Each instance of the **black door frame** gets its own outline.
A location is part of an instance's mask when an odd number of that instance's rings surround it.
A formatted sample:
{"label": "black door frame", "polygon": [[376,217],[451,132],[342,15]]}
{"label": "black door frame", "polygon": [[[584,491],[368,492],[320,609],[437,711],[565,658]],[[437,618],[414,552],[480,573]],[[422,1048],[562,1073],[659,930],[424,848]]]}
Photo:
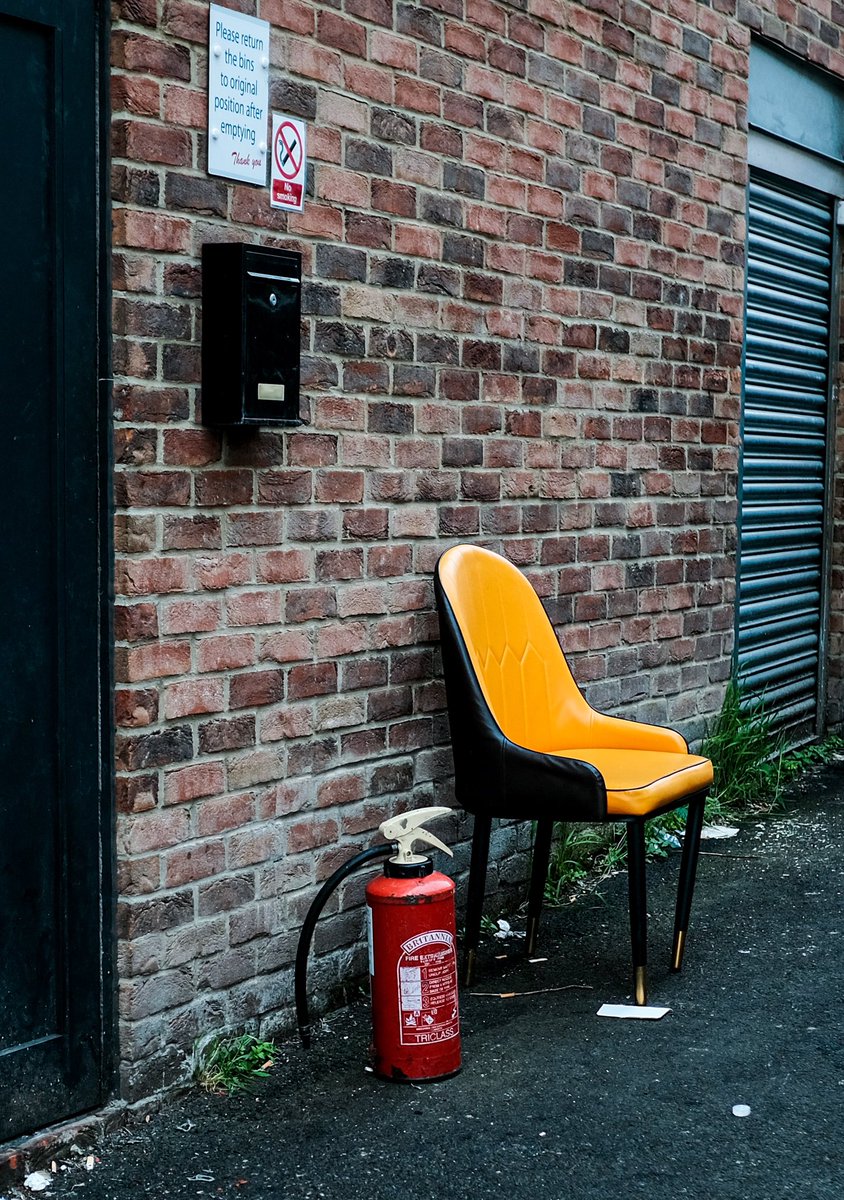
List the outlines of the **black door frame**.
{"label": "black door frame", "polygon": [[[72,247],[74,253],[89,254],[90,271],[75,300],[91,314],[90,339],[77,355],[93,409],[80,417],[86,464],[70,476],[62,506],[72,513],[77,527],[88,524],[81,572],[70,586],[81,582],[73,614],[97,635],[95,661],[91,663],[92,638],[77,650],[71,638],[64,638],[62,668],[69,689],[79,677],[86,697],[84,739],[91,768],[79,791],[96,788],[82,822],[75,817],[63,827],[64,857],[60,868],[69,912],[62,933],[67,953],[58,989],[68,1033],[64,1053],[65,1075],[70,1082],[85,1072],[92,1081],[68,1110],[45,1119],[60,1121],[100,1107],[116,1091],[118,1044],[116,969],[116,851],[114,795],[113,618],[114,593],[111,298],[110,99],[110,0],[73,0],[88,5],[84,26],[95,39],[91,61],[96,80],[95,108],[85,126],[96,143],[91,154],[86,151],[80,187],[95,197],[96,215],[87,235]],[[56,431],[59,438],[77,415],[64,404]],[[21,0],[8,0],[8,8],[26,21],[32,14]],[[47,1107],[36,1100],[31,1117],[42,1126]],[[38,1127],[13,1134],[12,1146],[25,1142]],[[76,967],[77,986],[69,986],[67,963]],[[13,1076],[14,1086],[27,1087],[29,1079]],[[64,373],[69,369],[67,345],[62,351]],[[75,550],[71,541],[62,554],[69,560]],[[73,920],[81,912],[81,925]]]}
{"label": "black door frame", "polygon": [[100,1106],[115,1093],[118,1078],[119,1026],[117,975],[117,882],[115,790],[114,655],[114,567],[113,431],[112,301],[112,216],[110,170],[111,115],[110,96],[111,19],[110,0],[94,0],[94,19],[97,27],[98,141],[96,156],[98,210],[97,219],[97,450],[99,465],[98,488],[98,603],[100,724],[99,728],[100,772],[99,846],[101,943],[100,950]]}
{"label": "black door frame", "polygon": [[117,863],[116,847],[114,669],[114,605],[115,599],[113,390],[112,293],[111,104],[111,0],[96,0],[95,18],[98,32],[98,101],[97,188],[98,202],[97,322],[98,334],[97,361],[97,415],[100,470],[98,511],[100,556],[99,618],[100,656],[100,725],[101,785],[100,794],[101,932],[101,1104],[114,1094],[118,1085],[119,1027],[117,964]]}

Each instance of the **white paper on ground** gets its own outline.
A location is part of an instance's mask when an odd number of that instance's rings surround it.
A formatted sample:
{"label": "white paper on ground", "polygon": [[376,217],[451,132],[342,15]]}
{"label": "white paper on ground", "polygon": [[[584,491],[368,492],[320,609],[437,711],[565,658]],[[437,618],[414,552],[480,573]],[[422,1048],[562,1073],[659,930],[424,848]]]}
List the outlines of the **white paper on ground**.
{"label": "white paper on ground", "polygon": [[705,825],[702,830],[700,838],[713,840],[720,839],[726,839],[735,837],[739,832],[738,827]]}
{"label": "white paper on ground", "polygon": [[24,1186],[29,1190],[38,1192],[49,1189],[53,1181],[51,1175],[46,1171],[41,1170],[31,1173],[26,1176],[24,1180]]}
{"label": "white paper on ground", "polygon": [[600,1016],[627,1019],[659,1020],[672,1010],[666,1007],[661,1007],[615,1004],[603,1004],[596,1015]]}

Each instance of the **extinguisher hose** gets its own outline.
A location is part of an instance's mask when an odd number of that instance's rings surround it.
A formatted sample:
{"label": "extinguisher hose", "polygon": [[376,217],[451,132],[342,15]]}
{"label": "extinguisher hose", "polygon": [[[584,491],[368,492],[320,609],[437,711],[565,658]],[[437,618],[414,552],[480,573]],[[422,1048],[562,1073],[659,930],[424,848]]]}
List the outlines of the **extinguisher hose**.
{"label": "extinguisher hose", "polygon": [[371,847],[354,856],[330,876],[319,890],[307,913],[299,936],[295,964],[295,1001],[298,1029],[304,1048],[310,1048],[311,1036],[307,995],[307,970],[309,954],[314,930],[318,919],[331,894],[348,876],[375,860],[395,854],[397,848],[391,843],[383,846]]}

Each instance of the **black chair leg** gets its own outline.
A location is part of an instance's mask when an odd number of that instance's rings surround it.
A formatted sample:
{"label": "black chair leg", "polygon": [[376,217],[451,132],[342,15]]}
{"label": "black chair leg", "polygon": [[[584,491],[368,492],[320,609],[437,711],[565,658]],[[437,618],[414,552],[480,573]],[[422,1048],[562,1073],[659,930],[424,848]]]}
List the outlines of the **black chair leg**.
{"label": "black chair leg", "polygon": [[678,973],[681,969],[696,877],[706,797],[705,793],[689,802],[688,813],[681,860],[676,909],[671,965],[671,970]]}
{"label": "black chair leg", "polygon": [[475,815],[467,899],[464,945],[464,957],[463,976],[464,982],[468,987],[473,981],[476,954],[480,939],[480,932],[491,832],[491,818],[479,815]]}
{"label": "black chair leg", "polygon": [[526,951],[529,956],[535,954],[540,917],[548,871],[554,824],[551,820],[537,821],[533,850],[531,875],[528,898],[526,941]]}
{"label": "black chair leg", "polygon": [[634,974],[634,992],[636,1005],[647,1004],[647,918],[645,828],[644,819],[638,818],[627,823],[627,843],[629,900],[632,951]]}

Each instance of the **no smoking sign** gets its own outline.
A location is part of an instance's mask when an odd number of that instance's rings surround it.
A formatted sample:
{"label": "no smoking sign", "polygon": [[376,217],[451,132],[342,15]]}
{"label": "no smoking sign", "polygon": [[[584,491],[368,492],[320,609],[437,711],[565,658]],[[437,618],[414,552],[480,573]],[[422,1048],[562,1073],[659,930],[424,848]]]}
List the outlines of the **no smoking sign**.
{"label": "no smoking sign", "polygon": [[306,127],[299,119],[273,113],[271,169],[271,207],[298,211],[303,211],[306,173]]}

